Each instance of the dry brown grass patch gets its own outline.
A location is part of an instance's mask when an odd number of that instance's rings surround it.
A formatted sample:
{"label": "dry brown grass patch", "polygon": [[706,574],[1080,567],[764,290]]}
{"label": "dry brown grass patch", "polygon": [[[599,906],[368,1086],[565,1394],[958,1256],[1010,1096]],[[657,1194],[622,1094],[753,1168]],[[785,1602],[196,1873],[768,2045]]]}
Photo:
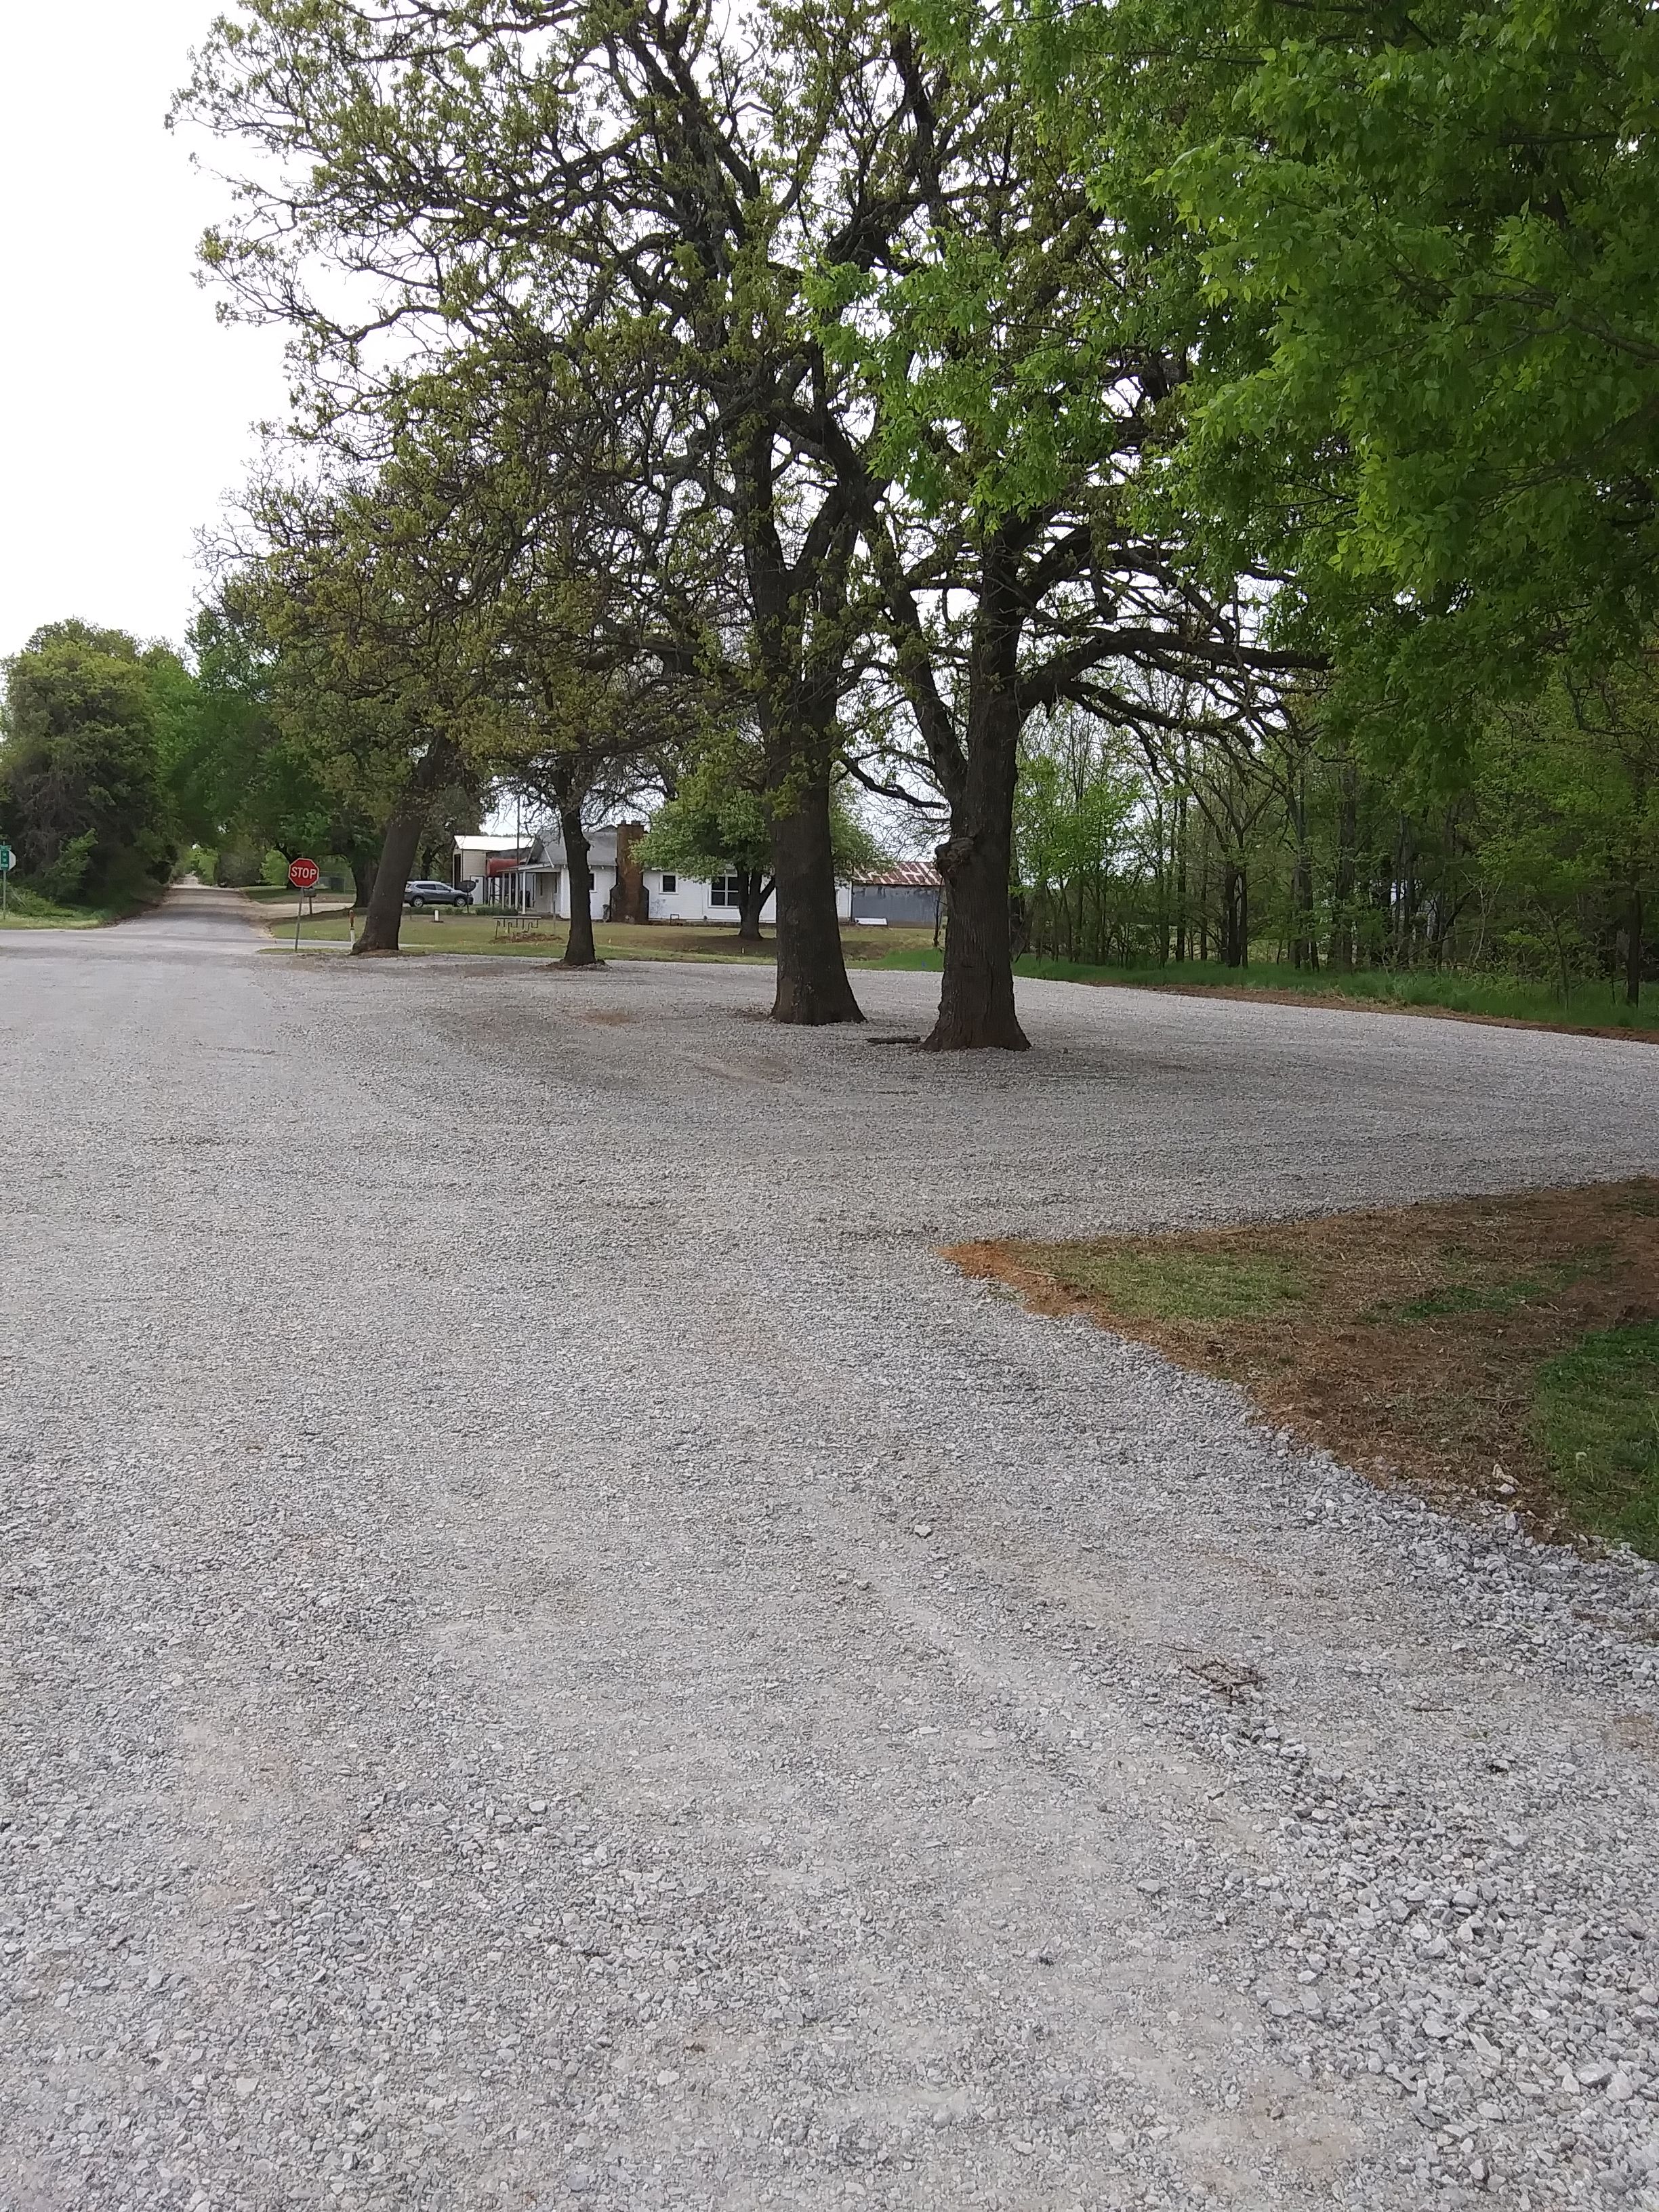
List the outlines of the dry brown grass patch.
{"label": "dry brown grass patch", "polygon": [[[1187,1367],[1237,1383],[1267,1420],[1378,1479],[1407,1480],[1444,1500],[1478,1495],[1514,1504],[1544,1534],[1601,1529],[1649,1549],[1656,1503],[1646,1435],[1648,1368],[1636,1374],[1634,1460],[1629,1427],[1607,1444],[1592,1433],[1609,1390],[1590,1372],[1585,1425],[1560,1417],[1562,1364],[1607,1344],[1646,1357],[1647,1333],[1659,1318],[1659,1182],[1645,1180],[1151,1237],[1061,1243],[982,1243],[956,1246],[948,1255],[969,1274],[1007,1284],[1039,1312],[1083,1314],[1117,1334],[1152,1346]],[[1613,1499],[1594,1459],[1605,1449],[1620,1495]]]}

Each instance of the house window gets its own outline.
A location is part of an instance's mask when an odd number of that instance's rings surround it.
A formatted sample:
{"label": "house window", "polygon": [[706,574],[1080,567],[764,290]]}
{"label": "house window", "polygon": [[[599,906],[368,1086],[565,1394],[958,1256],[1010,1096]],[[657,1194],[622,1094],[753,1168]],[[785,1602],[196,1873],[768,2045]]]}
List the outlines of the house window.
{"label": "house window", "polygon": [[729,873],[713,879],[711,890],[711,904],[717,907],[738,907],[740,903],[737,875]]}
{"label": "house window", "polygon": [[662,891],[665,894],[672,894],[677,890],[677,874],[665,872],[661,875],[660,884]]}

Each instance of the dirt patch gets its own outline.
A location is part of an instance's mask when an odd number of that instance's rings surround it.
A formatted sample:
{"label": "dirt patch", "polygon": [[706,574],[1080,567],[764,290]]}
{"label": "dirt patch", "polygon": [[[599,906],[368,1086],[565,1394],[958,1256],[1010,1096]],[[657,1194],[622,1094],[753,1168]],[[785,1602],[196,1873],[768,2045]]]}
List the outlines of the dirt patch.
{"label": "dirt patch", "polygon": [[766,962],[775,958],[775,943],[772,936],[765,935],[759,940],[740,940],[731,927],[701,932],[684,926],[669,923],[649,926],[655,934],[643,940],[644,953],[648,956],[657,945],[661,947],[660,957]]}
{"label": "dirt patch", "polygon": [[1038,1311],[1084,1314],[1115,1333],[1153,1346],[1185,1366],[1238,1383],[1268,1420],[1378,1479],[1407,1481],[1445,1502],[1477,1496],[1512,1505],[1544,1534],[1601,1534],[1659,1556],[1659,1181],[1644,1180],[1159,1237],[1060,1243],[988,1243],[955,1246],[948,1255],[969,1274],[1011,1285]]}

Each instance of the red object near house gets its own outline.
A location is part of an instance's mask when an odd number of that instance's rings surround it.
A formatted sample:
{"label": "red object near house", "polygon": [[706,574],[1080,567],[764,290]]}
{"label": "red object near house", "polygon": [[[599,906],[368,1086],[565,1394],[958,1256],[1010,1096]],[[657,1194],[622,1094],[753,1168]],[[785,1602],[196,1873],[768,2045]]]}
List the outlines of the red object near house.
{"label": "red object near house", "polygon": [[301,857],[291,860],[288,871],[288,880],[295,890],[308,891],[314,889],[319,878],[320,870],[318,862],[309,858]]}

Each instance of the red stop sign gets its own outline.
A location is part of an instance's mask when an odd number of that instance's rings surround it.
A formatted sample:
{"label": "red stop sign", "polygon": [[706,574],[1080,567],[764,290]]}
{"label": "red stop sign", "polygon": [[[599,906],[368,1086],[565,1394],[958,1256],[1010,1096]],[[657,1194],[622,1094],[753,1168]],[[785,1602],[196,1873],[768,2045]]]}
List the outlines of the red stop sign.
{"label": "red stop sign", "polygon": [[319,882],[320,872],[319,863],[309,858],[299,857],[290,862],[288,872],[288,878],[291,886],[301,890],[312,890]]}

